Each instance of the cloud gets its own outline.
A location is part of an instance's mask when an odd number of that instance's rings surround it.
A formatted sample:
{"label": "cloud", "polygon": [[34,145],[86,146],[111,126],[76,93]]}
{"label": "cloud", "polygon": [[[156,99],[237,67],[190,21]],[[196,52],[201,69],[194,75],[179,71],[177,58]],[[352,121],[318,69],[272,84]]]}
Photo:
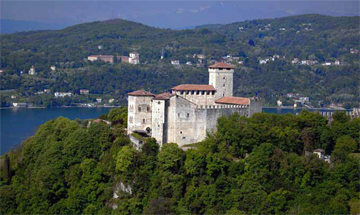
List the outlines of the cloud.
{"label": "cloud", "polygon": [[206,10],[210,8],[210,6],[200,6],[199,10],[202,11]]}
{"label": "cloud", "polygon": [[194,9],[190,11],[194,14],[196,14],[200,11],[198,9]]}
{"label": "cloud", "polygon": [[176,13],[180,14],[184,13],[184,9],[182,8],[178,8]]}
{"label": "cloud", "polygon": [[285,12],[291,15],[295,14],[295,11],[290,9],[288,10],[285,11]]}

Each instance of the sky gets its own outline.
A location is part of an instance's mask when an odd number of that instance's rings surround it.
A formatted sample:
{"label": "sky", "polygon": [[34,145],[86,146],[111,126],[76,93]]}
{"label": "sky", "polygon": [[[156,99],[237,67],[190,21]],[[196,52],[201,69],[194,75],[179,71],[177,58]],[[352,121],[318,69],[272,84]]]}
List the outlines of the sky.
{"label": "sky", "polygon": [[360,16],[360,11],[359,1],[354,1],[344,0],[340,1],[312,0],[305,1],[291,0],[264,0],[242,1],[221,1],[217,0],[209,1],[191,1],[187,0],[183,1],[128,1],[114,0],[110,1],[102,0],[91,0],[93,1],[79,0],[75,1],[71,0],[43,0],[39,1],[27,0],[23,1],[11,0],[0,0],[0,18],[4,19],[34,21],[38,22],[69,25],[115,18],[120,18],[138,22],[156,27],[177,29],[186,28],[206,24],[225,24],[240,21],[263,18],[272,18],[303,14],[315,13],[336,16]]}

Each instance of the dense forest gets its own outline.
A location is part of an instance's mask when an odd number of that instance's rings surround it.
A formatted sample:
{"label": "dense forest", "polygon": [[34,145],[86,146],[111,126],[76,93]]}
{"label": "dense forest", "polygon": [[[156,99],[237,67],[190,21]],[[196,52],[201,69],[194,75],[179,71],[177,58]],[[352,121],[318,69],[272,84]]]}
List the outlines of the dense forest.
{"label": "dense forest", "polygon": [[[47,122],[40,127],[35,135],[24,141],[19,148],[1,156],[0,195],[0,206],[1,214],[228,214],[360,214],[359,203],[360,199],[359,172],[359,137],[360,119],[350,120],[345,113],[337,112],[333,117],[333,121],[329,122],[319,114],[305,111],[296,116],[290,114],[280,115],[260,113],[248,118],[236,114],[229,117],[219,118],[217,132],[208,136],[203,142],[192,144],[192,148],[185,151],[179,148],[176,143],[165,144],[160,150],[154,139],[148,138],[140,151],[134,150],[125,134],[127,111],[119,108],[99,117],[113,122],[111,126],[101,122],[89,124],[89,120],[71,120],[61,117]],[[326,155],[331,155],[331,163],[325,162],[311,152],[319,147],[325,150]]]}
{"label": "dense forest", "polygon": [[[48,96],[33,94],[40,90],[49,89],[53,92],[58,91],[78,93],[79,89],[88,88],[91,94],[110,95],[118,99],[120,104],[126,104],[125,94],[129,91],[143,87],[158,93],[166,91],[171,87],[183,83],[196,83],[204,84],[208,83],[206,66],[213,60],[222,60],[223,56],[230,55],[238,57],[244,64],[233,63],[238,66],[235,71],[234,92],[236,96],[249,96],[258,95],[263,98],[265,103],[274,105],[278,98],[284,98],[287,93],[298,93],[311,98],[313,106],[323,106],[333,102],[347,104],[349,108],[358,106],[359,93],[357,89],[359,70],[359,54],[350,53],[350,50],[360,50],[360,17],[334,17],[319,15],[301,15],[282,18],[244,21],[225,25],[202,26],[189,30],[160,29],[124,20],[112,20],[82,24],[55,31],[35,31],[1,35],[1,68],[4,72],[0,74],[1,90],[15,89],[24,102],[30,102],[38,105],[53,106],[65,103]],[[99,62],[87,62],[86,57],[93,54],[127,55],[132,51],[139,51],[141,64],[134,66],[116,63],[112,65]],[[202,67],[184,65],[178,69],[170,65],[170,60],[179,60],[183,64],[188,61],[196,65],[198,59],[193,54],[203,54],[207,59]],[[312,66],[291,64],[293,58],[304,60],[317,60],[319,64]],[[274,55],[285,57],[264,65],[259,65],[259,60]],[[33,64],[38,74],[34,76],[22,74],[27,72]],[[342,65],[332,66],[321,66],[325,62],[333,62],[338,59]],[[14,101],[6,95],[1,97],[1,104]],[[80,98],[68,98],[77,102],[88,100]],[[49,70],[52,65],[56,66],[56,71]],[[164,59],[160,60],[162,49],[164,53]]]}

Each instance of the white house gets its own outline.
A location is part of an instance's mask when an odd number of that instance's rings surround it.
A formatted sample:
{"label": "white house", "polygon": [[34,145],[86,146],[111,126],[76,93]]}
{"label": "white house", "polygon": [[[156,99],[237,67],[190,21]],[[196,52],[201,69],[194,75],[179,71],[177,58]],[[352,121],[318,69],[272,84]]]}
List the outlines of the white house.
{"label": "white house", "polygon": [[54,65],[50,67],[51,71],[55,71],[56,69],[56,67]]}
{"label": "white house", "polygon": [[36,75],[36,71],[34,66],[32,66],[29,71],[28,74],[31,75]]}
{"label": "white house", "polygon": [[70,92],[55,92],[54,95],[56,97],[61,97],[72,96],[72,93]]}
{"label": "white house", "polygon": [[175,66],[180,66],[180,64],[179,60],[171,60],[171,64]]}
{"label": "white house", "polygon": [[131,52],[129,55],[129,63],[132,64],[138,64],[140,63],[139,58],[139,53],[137,52]]}

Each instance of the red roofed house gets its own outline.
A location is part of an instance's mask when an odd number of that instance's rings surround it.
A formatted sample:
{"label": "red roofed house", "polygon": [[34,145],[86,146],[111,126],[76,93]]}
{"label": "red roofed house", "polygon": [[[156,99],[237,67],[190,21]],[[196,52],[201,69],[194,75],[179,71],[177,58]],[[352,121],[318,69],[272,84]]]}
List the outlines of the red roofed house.
{"label": "red roofed house", "polygon": [[238,113],[242,115],[249,116],[262,111],[261,103],[255,98],[233,97],[233,75],[235,66],[221,62],[213,65],[209,66],[209,85],[189,84],[182,84],[171,88],[171,93],[154,94],[148,91],[140,90],[128,93],[128,126],[127,131],[133,144],[138,149],[142,149],[139,145],[139,141],[135,141],[138,137],[145,138],[143,136],[154,137],[160,146],[170,142],[174,142],[181,146],[188,144],[199,142],[205,139],[208,132],[215,132],[218,118],[224,115],[229,115],[234,113]]}

